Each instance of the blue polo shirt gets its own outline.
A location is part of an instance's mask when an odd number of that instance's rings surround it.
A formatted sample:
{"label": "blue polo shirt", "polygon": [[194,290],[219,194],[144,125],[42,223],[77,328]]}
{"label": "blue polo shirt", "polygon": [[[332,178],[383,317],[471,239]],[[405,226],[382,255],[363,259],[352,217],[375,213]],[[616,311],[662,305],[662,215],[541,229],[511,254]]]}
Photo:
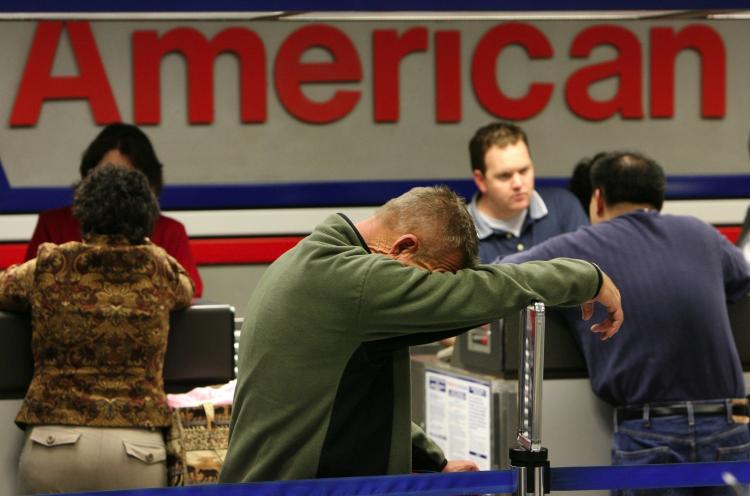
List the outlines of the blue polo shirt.
{"label": "blue polo shirt", "polygon": [[492,228],[479,214],[477,208],[477,201],[480,195],[476,193],[468,206],[468,210],[474,221],[480,242],[480,262],[489,263],[499,257],[525,250],[545,240],[554,236],[576,230],[580,226],[588,225],[589,221],[577,198],[566,190],[558,188],[537,189],[532,196],[521,230],[520,236],[516,236],[512,233]]}

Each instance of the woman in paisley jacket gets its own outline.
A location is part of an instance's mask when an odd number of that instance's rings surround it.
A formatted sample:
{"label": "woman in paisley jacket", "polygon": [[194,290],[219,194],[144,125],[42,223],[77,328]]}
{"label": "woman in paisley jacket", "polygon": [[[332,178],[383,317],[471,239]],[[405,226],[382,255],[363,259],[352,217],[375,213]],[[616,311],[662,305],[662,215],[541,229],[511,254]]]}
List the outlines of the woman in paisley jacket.
{"label": "woman in paisley jacket", "polygon": [[34,374],[15,422],[27,431],[19,463],[19,491],[23,494],[163,486],[166,482],[164,444],[161,429],[171,424],[162,377],[170,310],[189,305],[195,288],[185,270],[161,248],[151,243],[147,236],[160,212],[147,178],[137,170],[109,164],[97,167],[76,187],[73,210],[82,227],[84,241],[41,245],[37,257],[0,273],[0,308],[31,311]]}
{"label": "woman in paisley jacket", "polygon": [[[116,123],[105,127],[88,146],[84,152],[80,164],[80,174],[82,178],[99,165],[107,163],[132,167],[139,170],[145,174],[154,193],[159,197],[163,186],[163,166],[157,156],[150,140],[142,130],[132,124]],[[158,215],[149,236],[153,243],[163,248],[185,268],[195,285],[195,297],[201,297],[203,284],[191,250],[185,226],[176,219],[163,215]],[[60,207],[39,212],[37,223],[28,245],[25,260],[36,257],[39,245],[45,242],[60,244],[70,241],[82,241],[82,230],[79,222],[74,215],[71,205]]]}

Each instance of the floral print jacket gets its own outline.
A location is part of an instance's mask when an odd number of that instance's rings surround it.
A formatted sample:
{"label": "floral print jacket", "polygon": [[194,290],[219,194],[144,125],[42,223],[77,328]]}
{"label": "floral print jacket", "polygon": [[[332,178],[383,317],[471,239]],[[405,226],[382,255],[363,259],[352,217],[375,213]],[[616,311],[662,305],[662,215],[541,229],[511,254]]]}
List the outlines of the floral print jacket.
{"label": "floral print jacket", "polygon": [[37,257],[23,264],[12,266],[0,274],[0,309],[31,311],[34,372],[22,406],[16,418],[17,424],[53,424],[120,427],[159,427],[171,424],[163,383],[163,369],[171,310],[190,305],[194,286],[184,269],[161,248],[147,240],[144,244],[132,245],[124,238],[113,236],[92,236],[81,242],[71,242],[60,245],[46,243],[40,246]]}

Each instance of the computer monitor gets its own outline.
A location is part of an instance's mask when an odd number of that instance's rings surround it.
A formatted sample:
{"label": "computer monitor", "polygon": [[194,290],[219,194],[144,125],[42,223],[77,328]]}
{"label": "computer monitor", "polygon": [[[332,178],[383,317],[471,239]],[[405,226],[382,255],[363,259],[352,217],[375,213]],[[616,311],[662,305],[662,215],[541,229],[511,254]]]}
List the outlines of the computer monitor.
{"label": "computer monitor", "polygon": [[[196,302],[188,308],[173,312],[170,317],[170,330],[164,368],[165,390],[170,393],[183,392],[195,387],[225,383],[234,378],[234,308],[229,305]],[[0,398],[20,398],[24,396],[32,375],[33,361],[31,350],[31,327],[29,314],[0,311]]]}

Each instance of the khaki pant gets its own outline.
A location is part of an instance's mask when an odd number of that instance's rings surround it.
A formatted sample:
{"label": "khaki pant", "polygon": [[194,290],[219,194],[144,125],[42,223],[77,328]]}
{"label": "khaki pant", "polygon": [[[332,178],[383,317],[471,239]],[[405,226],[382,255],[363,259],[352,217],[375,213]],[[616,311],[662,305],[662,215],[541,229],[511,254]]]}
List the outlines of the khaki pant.
{"label": "khaki pant", "polygon": [[122,428],[59,426],[29,426],[19,462],[19,491],[24,494],[91,491],[153,487],[162,487],[166,485],[166,452],[161,430],[154,431],[143,428]]}

